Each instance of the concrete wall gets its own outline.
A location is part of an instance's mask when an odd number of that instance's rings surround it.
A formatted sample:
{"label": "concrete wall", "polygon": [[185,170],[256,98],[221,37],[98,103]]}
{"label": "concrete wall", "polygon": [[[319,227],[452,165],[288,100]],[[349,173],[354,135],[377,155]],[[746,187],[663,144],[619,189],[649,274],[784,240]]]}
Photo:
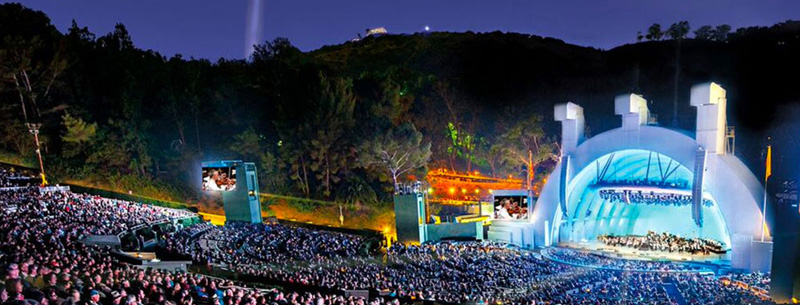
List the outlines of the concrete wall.
{"label": "concrete wall", "polygon": [[424,199],[423,194],[403,194],[394,196],[395,224],[396,224],[397,240],[402,243],[407,244],[419,244],[425,241],[425,235],[424,224],[425,220]]}
{"label": "concrete wall", "polygon": [[473,223],[452,223],[430,224],[424,225],[426,232],[426,241],[435,241],[447,238],[461,237],[464,238],[474,238],[480,240],[484,239],[483,232],[483,222],[475,222]]}
{"label": "concrete wall", "polygon": [[256,169],[254,163],[239,163],[236,167],[237,176],[236,183],[236,189],[233,191],[222,191],[226,221],[257,223],[261,223],[261,209],[258,192],[258,183]]}
{"label": "concrete wall", "polygon": [[492,223],[487,234],[487,238],[494,241],[499,241],[511,243],[526,248],[532,248],[536,246],[534,239],[536,228],[535,223],[520,221],[502,221],[495,220]]}

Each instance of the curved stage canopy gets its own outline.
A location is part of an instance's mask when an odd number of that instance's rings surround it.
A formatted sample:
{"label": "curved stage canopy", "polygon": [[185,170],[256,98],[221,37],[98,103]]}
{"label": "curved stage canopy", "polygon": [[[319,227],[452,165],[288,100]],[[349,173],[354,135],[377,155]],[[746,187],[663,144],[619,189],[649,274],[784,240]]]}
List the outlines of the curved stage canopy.
{"label": "curved stage canopy", "polygon": [[588,139],[584,139],[583,109],[572,103],[556,105],[554,118],[562,123],[562,155],[536,203],[530,225],[533,231],[532,240],[536,246],[553,246],[562,243],[596,243],[598,235],[645,235],[649,231],[674,234],[688,238],[710,239],[721,242],[726,253],[719,261],[733,267],[752,270],[769,270],[771,243],[759,242],[763,233],[768,241],[768,232],[761,226],[763,186],[742,162],[726,150],[726,107],[725,90],[713,82],[692,86],[691,105],[697,107],[697,129],[694,134],[651,125],[647,102],[640,96],[631,93],[615,98],[615,113],[622,117],[622,127],[610,130]]}
{"label": "curved stage canopy", "polygon": [[[707,201],[703,206],[704,223],[702,227],[696,226],[692,216],[691,193],[693,173],[690,169],[667,156],[655,152],[637,149],[629,149],[606,154],[582,169],[570,182],[568,187],[567,216],[560,223],[558,241],[583,242],[596,241],[597,236],[606,234],[621,235],[646,235],[648,231],[667,232],[685,237],[711,239],[722,242],[726,249],[730,246],[730,237],[726,229],[723,217],[710,194],[704,194]],[[614,194],[616,199],[610,198],[601,194]]]}

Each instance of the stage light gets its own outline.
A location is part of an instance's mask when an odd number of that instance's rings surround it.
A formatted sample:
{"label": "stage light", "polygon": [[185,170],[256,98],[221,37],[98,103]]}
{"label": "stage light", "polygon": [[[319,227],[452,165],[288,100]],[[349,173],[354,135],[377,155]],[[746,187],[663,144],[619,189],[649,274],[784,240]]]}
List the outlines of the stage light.
{"label": "stage light", "polygon": [[449,191],[451,194],[455,193],[455,188],[452,188],[452,186],[449,190]]}
{"label": "stage light", "polygon": [[476,194],[480,192],[480,190],[479,189],[475,189],[475,192]]}
{"label": "stage light", "polygon": [[428,192],[429,194],[433,194],[434,193],[434,189],[431,187],[432,188],[428,188]]}
{"label": "stage light", "polygon": [[492,194],[493,194],[493,190],[491,189],[489,189],[489,193]]}
{"label": "stage light", "polygon": [[467,190],[464,188],[463,187],[461,191],[463,192],[461,193],[466,193]]}

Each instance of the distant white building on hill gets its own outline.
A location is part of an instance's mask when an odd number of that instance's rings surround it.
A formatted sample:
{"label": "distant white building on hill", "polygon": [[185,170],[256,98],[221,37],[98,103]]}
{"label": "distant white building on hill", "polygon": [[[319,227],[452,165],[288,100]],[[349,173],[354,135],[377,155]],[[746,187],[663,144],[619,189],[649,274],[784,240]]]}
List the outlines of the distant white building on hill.
{"label": "distant white building on hill", "polygon": [[376,37],[388,34],[388,32],[385,27],[376,27],[378,28],[366,29],[365,31],[365,35],[363,36],[359,34],[357,38],[352,39],[351,41],[355,42],[367,37],[374,36]]}

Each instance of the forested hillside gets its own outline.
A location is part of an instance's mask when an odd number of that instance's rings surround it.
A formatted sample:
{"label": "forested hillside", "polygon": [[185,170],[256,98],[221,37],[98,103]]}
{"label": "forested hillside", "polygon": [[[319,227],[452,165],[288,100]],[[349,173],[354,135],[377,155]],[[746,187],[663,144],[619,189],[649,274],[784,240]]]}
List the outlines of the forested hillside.
{"label": "forested hillside", "polygon": [[[16,4],[1,4],[0,13],[0,148],[4,154],[35,159],[34,142],[24,123],[41,123],[44,160],[53,181],[80,180],[116,190],[175,200],[196,200],[199,182],[189,179],[199,160],[238,158],[258,163],[263,192],[309,198],[369,204],[388,201],[394,180],[402,181],[423,176],[426,168],[442,167],[460,171],[479,170],[486,175],[522,175],[523,164],[514,156],[521,151],[534,150],[539,180],[552,164],[560,129],[552,120],[552,105],[572,100],[586,108],[588,134],[596,134],[620,124],[613,114],[613,96],[629,92],[643,93],[662,125],[694,130],[695,112],[687,105],[690,85],[713,80],[728,89],[731,125],[737,125],[737,151],[757,170],[764,135],[777,106],[800,101],[800,22],[788,22],[769,27],[742,28],[719,39],[702,36],[653,39],[606,50],[571,45],[556,39],[515,33],[433,33],[371,37],[303,53],[283,38],[261,44],[249,60],[170,58],[138,47],[121,23],[112,33],[96,33],[76,22],[65,34],[58,31],[44,14]],[[521,139],[536,139],[536,146],[521,147]],[[673,102],[677,101],[677,117],[673,116]],[[393,169],[389,164],[405,164]]]}

